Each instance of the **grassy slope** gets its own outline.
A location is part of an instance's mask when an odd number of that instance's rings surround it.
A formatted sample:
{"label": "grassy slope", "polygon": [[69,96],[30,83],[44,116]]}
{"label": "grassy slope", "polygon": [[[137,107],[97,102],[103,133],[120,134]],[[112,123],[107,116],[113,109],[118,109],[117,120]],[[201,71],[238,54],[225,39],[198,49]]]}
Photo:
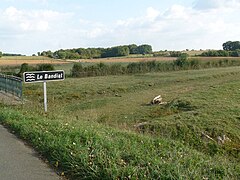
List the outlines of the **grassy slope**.
{"label": "grassy slope", "polygon": [[[32,143],[34,147],[54,164],[72,178],[101,179],[131,178],[148,179],[201,179],[205,178],[214,179],[240,179],[239,157],[240,145],[240,134],[239,130],[240,124],[239,97],[240,82],[239,78],[240,71],[238,67],[211,69],[193,71],[184,71],[165,73],[151,73],[143,75],[99,77],[76,79],[69,78],[62,82],[48,83],[49,112],[45,117],[42,111],[42,84],[35,84],[25,85],[25,95],[28,100],[23,106],[15,107],[1,106],[0,120],[12,128],[23,138]],[[165,101],[172,102],[169,106],[163,107],[147,105],[152,98],[161,93]],[[216,141],[217,136],[225,134],[233,141],[220,145],[213,141],[201,137],[202,132],[209,135]],[[137,129],[133,126],[143,122],[147,123],[143,128]]]}

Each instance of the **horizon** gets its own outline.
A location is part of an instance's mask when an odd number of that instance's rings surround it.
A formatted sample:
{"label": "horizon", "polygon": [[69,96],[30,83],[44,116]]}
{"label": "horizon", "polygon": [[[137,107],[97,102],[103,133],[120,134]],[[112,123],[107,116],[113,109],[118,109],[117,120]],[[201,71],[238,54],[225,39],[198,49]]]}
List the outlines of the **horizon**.
{"label": "horizon", "polygon": [[240,22],[237,20],[240,15],[240,0],[184,0],[180,2],[179,0],[172,0],[161,2],[157,0],[133,0],[129,2],[127,0],[119,1],[104,1],[104,2],[93,0],[88,1],[84,0],[79,1],[75,0],[63,0],[59,1],[55,0],[23,0],[20,2],[16,0],[3,0],[0,6],[0,28],[1,32],[0,51],[7,53],[30,55],[49,50],[54,51],[61,49],[111,47],[128,44],[148,44],[153,47],[153,51],[168,50],[182,51],[187,49],[194,50],[222,49],[222,44],[227,41],[236,41],[240,39]]}
{"label": "horizon", "polygon": [[[223,50],[223,48],[219,49],[203,49],[199,48],[201,49],[190,49],[174,50],[175,49],[169,50],[165,49],[157,50],[153,50],[153,54],[155,52],[167,51],[168,52],[172,51],[181,52],[186,52],[197,51],[195,52],[200,51],[198,52],[203,51],[211,51],[211,50],[215,51],[219,50]],[[50,51],[48,50],[44,50],[40,52],[40,51],[37,52],[32,54],[25,54],[10,52],[2,52],[3,56],[7,56],[11,55],[16,56],[38,56],[38,52],[42,53],[42,52],[46,51]],[[71,48],[61,49],[57,49],[53,51],[50,50],[52,52],[54,52],[60,50],[67,50],[74,49],[83,48],[81,47],[77,47],[75,48]],[[95,49],[100,48],[113,48],[109,46],[110,47],[87,47],[83,49],[86,49],[91,48]],[[118,45],[121,46],[126,46],[124,45]],[[149,45],[151,46],[150,43]]]}

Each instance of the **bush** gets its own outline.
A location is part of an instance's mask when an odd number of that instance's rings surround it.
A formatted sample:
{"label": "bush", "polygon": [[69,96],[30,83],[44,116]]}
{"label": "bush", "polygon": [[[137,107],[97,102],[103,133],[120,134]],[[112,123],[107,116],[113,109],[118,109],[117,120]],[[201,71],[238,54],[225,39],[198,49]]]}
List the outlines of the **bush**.
{"label": "bush", "polygon": [[83,72],[83,67],[81,63],[75,63],[73,66],[72,71],[71,69],[71,73],[72,77],[80,77],[82,72]]}
{"label": "bush", "polygon": [[32,66],[28,66],[30,65],[27,63],[23,63],[20,68],[20,70],[18,74],[17,75],[17,76],[22,77],[23,77],[23,73],[26,72],[30,71],[34,71],[37,69]]}
{"label": "bush", "polygon": [[54,66],[51,64],[41,64],[37,66],[37,71],[49,71],[54,70]]}
{"label": "bush", "polygon": [[188,54],[184,53],[182,54],[178,57],[176,61],[174,61],[174,65],[180,67],[184,67],[189,65],[187,64],[189,64],[187,60],[188,60]]}
{"label": "bush", "polygon": [[163,72],[179,70],[193,69],[208,68],[215,67],[238,66],[240,65],[240,61],[236,60],[230,60],[232,61],[225,59],[225,60],[201,62],[197,59],[188,59],[188,54],[184,53],[174,61],[172,62],[164,62],[150,61],[136,62],[130,63],[126,66],[125,66],[121,64],[110,64],[112,65],[102,63],[90,65],[90,66],[83,67],[82,64],[78,63],[74,64],[74,65],[71,71],[71,76],[74,77],[80,77],[101,76],[111,75],[134,74],[142,73],[155,72]]}

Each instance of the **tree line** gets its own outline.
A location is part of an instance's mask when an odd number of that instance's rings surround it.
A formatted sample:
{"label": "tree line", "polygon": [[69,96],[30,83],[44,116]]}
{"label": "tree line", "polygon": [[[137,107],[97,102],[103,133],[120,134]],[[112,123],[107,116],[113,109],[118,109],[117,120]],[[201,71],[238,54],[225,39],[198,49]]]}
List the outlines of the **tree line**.
{"label": "tree line", "polygon": [[25,55],[12,53],[2,53],[2,56],[27,56]]}
{"label": "tree line", "polygon": [[130,45],[116,46],[115,47],[105,48],[84,48],[64,49],[66,50],[61,49],[54,52],[48,51],[38,52],[38,56],[44,56],[52,58],[61,59],[88,59],[99,58],[116,57],[127,56],[131,54],[150,54],[154,51],[152,51],[152,46],[147,44],[139,45],[138,47],[135,43]]}
{"label": "tree line", "polygon": [[210,50],[202,53],[200,56],[207,57],[240,57],[240,49],[238,49],[233,51],[221,50]]}
{"label": "tree line", "polygon": [[228,41],[224,43],[223,42],[222,48],[223,46],[223,50],[210,50],[202,53],[200,56],[211,57],[240,57],[240,42],[238,41]]}

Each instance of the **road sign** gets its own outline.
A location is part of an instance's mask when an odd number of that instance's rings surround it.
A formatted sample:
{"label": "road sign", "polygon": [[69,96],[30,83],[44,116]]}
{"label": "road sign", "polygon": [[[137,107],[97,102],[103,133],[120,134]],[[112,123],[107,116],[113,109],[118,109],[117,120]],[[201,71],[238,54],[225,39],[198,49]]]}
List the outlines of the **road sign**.
{"label": "road sign", "polygon": [[51,81],[55,81],[64,80],[65,76],[65,74],[63,70],[59,70],[55,71],[40,71],[30,72],[26,72],[23,74],[24,82],[27,83],[44,82]]}
{"label": "road sign", "polygon": [[43,82],[44,100],[44,111],[47,112],[47,91],[46,82],[49,81],[57,81],[64,80],[65,76],[65,74],[63,70],[58,70],[56,71],[41,71],[29,72],[25,72],[23,75],[24,82],[27,83]]}

